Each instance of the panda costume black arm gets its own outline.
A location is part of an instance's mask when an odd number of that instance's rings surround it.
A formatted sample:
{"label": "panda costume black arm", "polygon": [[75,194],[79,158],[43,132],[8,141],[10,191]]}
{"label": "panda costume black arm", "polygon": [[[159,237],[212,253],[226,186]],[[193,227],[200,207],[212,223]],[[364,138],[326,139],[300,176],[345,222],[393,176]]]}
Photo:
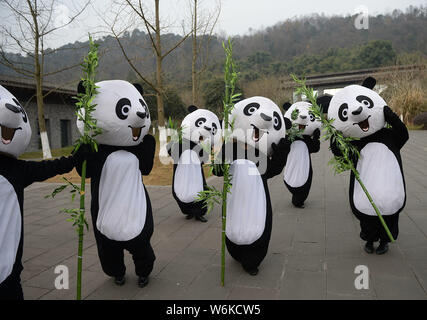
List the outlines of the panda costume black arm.
{"label": "panda costume black arm", "polygon": [[313,136],[308,136],[304,135],[303,138],[303,139],[307,146],[309,153],[315,153],[319,152],[320,148],[320,131],[321,130],[317,129],[313,132]]}
{"label": "panda costume black arm", "polygon": [[144,138],[142,143],[134,147],[129,147],[128,151],[136,155],[139,160],[139,167],[142,175],[148,175],[151,171],[153,167],[154,162],[155,150],[156,143],[155,138],[151,135],[147,134]]}
{"label": "panda costume black arm", "polygon": [[25,188],[35,182],[40,182],[55,176],[59,174],[64,174],[70,172],[75,166],[80,164],[84,156],[83,152],[78,154],[79,155],[67,157],[62,157],[59,159],[44,161],[28,161],[18,160],[18,167],[20,167],[24,180],[23,182]]}
{"label": "panda costume black arm", "polygon": [[288,155],[290,150],[290,146],[291,144],[289,140],[285,138],[282,138],[277,145],[273,142],[272,147],[273,152],[271,158],[267,157],[267,170],[263,176],[267,179],[269,179],[281,173],[286,164]]}
{"label": "panda costume black arm", "polygon": [[407,127],[393,111],[392,109],[385,105],[384,109],[384,113],[385,121],[393,128],[391,128],[396,144],[400,150],[409,139],[409,135]]}

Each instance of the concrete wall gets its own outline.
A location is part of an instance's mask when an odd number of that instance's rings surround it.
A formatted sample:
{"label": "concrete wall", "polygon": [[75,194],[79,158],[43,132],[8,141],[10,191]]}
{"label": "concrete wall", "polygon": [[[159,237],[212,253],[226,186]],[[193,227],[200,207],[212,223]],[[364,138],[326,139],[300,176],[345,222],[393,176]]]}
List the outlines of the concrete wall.
{"label": "concrete wall", "polygon": [[[76,124],[76,118],[74,105],[70,104],[64,104],[47,101],[44,106],[45,119],[48,119],[48,126],[51,128],[47,128],[49,136],[49,140],[51,149],[61,148],[61,120],[70,120],[71,130],[70,145],[74,143],[78,139],[79,135]],[[30,144],[26,151],[36,151],[41,149],[40,136],[38,130],[37,104],[34,102],[30,102],[25,109],[29,118],[32,131],[32,136]]]}

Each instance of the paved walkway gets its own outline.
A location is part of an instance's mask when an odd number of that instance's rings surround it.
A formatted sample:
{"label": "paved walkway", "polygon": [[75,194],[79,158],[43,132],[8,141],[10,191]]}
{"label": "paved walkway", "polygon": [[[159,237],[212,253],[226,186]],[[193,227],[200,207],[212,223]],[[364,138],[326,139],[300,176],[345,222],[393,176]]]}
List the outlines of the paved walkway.
{"label": "paved walkway", "polygon": [[[402,151],[408,194],[406,209],[401,215],[399,239],[385,256],[369,255],[363,251],[363,244],[358,235],[359,229],[357,221],[351,213],[348,201],[348,174],[334,175],[327,163],[331,157],[327,143],[323,143],[319,154],[313,155],[314,171],[313,186],[305,209],[295,209],[290,202],[290,195],[283,183],[281,175],[269,181],[273,210],[273,230],[268,254],[261,266],[259,275],[255,277],[247,275],[238,264],[227,254],[226,263],[226,287],[220,287],[220,215],[217,207],[210,215],[208,224],[185,220],[172,197],[170,187],[148,187],[153,206],[155,229],[152,241],[157,258],[149,285],[142,289],[137,287],[131,257],[126,253],[126,262],[128,267],[127,282],[123,287],[117,287],[110,278],[104,275],[99,264],[93,233],[90,229],[85,238],[83,284],[83,298],[88,299],[427,299],[427,131],[412,131],[410,140]],[[33,185],[26,190],[25,203],[25,238],[23,282],[25,299],[74,299],[77,243],[76,233],[64,214],[58,213],[61,208],[70,207],[68,194],[64,193],[53,200],[43,198],[54,189],[55,185],[39,183]],[[70,290],[56,290],[54,286],[55,276],[54,270],[57,265],[67,265],[70,272]],[[355,290],[354,281],[357,276],[354,272],[357,265],[366,265],[369,269],[369,290]],[[221,183],[217,177],[209,181],[215,184]]]}

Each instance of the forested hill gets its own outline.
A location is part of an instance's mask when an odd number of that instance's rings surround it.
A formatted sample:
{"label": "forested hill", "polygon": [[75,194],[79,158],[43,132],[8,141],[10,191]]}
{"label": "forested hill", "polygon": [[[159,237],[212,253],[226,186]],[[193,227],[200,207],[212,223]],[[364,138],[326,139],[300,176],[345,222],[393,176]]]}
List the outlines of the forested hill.
{"label": "forested hill", "polygon": [[[410,7],[405,12],[395,11],[391,14],[369,17],[369,30],[357,30],[354,25],[355,17],[313,15],[285,21],[251,34],[234,38],[234,52],[241,70],[243,79],[250,80],[265,74],[284,75],[291,73],[307,74],[342,71],[352,69],[383,66],[394,64],[399,57],[427,56],[427,7]],[[101,50],[107,50],[101,58],[98,79],[118,79],[137,80],[136,74],[129,67],[115,39],[109,35],[99,40]],[[191,73],[191,40],[186,40],[183,45],[169,55],[164,61],[164,69],[167,85],[180,89],[190,85]],[[135,63],[142,74],[154,77],[155,62],[147,35],[138,29],[124,35],[121,41],[131,59],[135,59]],[[46,58],[46,67],[48,71],[79,63],[88,49],[84,47],[76,50],[62,50],[49,54]],[[216,35],[210,40],[209,67],[204,77],[208,79],[220,74],[224,55],[221,43],[224,39]],[[72,80],[77,80],[80,75],[77,68],[46,78],[46,81],[68,83]],[[163,34],[162,42],[163,48],[169,48],[181,38],[178,34]],[[0,74],[16,75],[10,70],[0,65]],[[82,47],[85,43],[74,43],[64,47]],[[25,58],[15,55],[12,59],[21,60]]]}

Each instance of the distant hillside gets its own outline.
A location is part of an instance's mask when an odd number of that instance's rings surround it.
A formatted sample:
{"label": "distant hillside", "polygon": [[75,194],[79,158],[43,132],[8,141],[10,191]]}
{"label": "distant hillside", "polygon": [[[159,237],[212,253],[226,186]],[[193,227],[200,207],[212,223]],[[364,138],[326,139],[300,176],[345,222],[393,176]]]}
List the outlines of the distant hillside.
{"label": "distant hillside", "polygon": [[[396,11],[388,15],[380,15],[369,18],[369,30],[357,30],[354,26],[354,17],[312,15],[283,22],[250,35],[234,37],[234,52],[245,80],[250,80],[264,74],[286,75],[290,72],[302,74],[329,72],[368,67],[373,67],[394,64],[400,54],[427,55],[427,8],[422,7],[418,8],[410,7],[404,12]],[[101,56],[98,79],[119,79],[136,80],[137,78],[126,62],[114,38],[107,36],[99,40],[100,50],[106,52]],[[186,40],[184,44],[164,60],[164,68],[167,84],[177,89],[189,87],[191,76],[191,40]],[[137,65],[143,73],[153,76],[155,71],[155,62],[147,35],[143,31],[135,30],[126,34],[121,40],[131,58],[138,58]],[[83,48],[72,50],[63,50],[46,56],[46,69],[51,70],[80,63],[87,50],[86,43],[73,43],[63,48]],[[215,36],[210,43],[210,63],[206,79],[211,78],[221,74],[224,55],[221,44],[224,39]],[[47,82],[68,83],[79,78],[80,70],[74,69],[46,78]],[[182,37],[172,34],[165,34],[162,38],[162,46],[168,48]],[[15,75],[11,70],[0,65],[0,74]],[[26,60],[18,55],[14,55],[13,59]]]}

